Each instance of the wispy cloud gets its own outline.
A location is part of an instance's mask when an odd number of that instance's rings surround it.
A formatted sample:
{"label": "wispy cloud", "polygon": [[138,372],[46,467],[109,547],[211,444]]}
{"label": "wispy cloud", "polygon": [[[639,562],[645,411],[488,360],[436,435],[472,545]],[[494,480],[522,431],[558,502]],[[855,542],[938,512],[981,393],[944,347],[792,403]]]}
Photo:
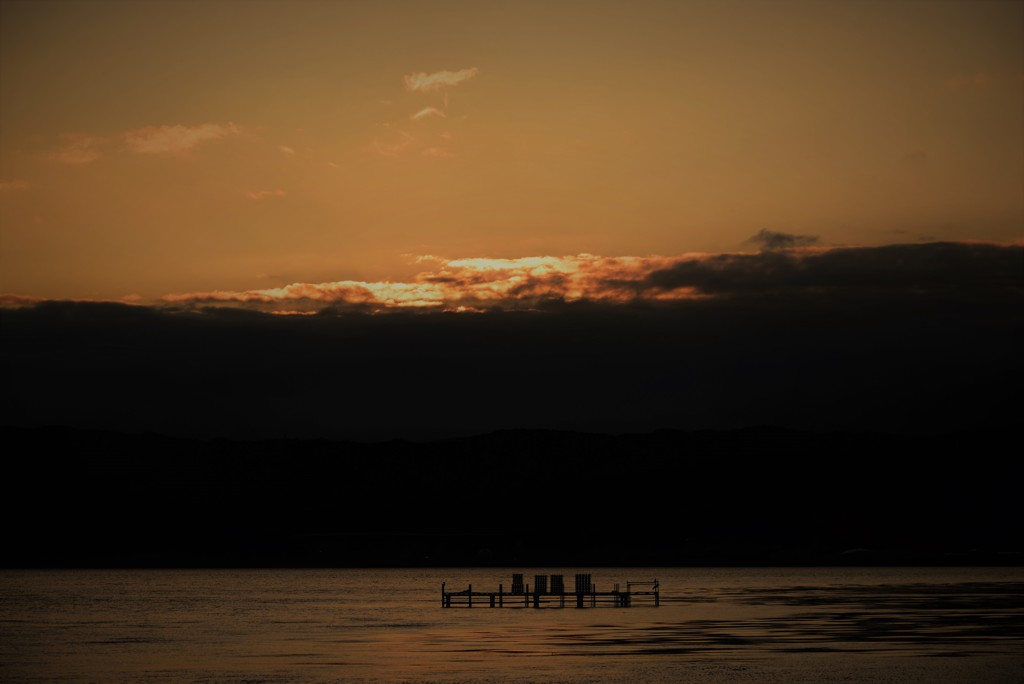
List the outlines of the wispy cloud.
{"label": "wispy cloud", "polygon": [[66,133],[60,136],[67,142],[62,148],[50,154],[49,158],[54,161],[67,164],[77,165],[90,163],[102,157],[99,147],[107,141],[103,138],[86,134]]}
{"label": "wispy cloud", "polygon": [[283,153],[289,155],[293,155],[297,152],[292,147],[285,145],[280,145],[278,149]]}
{"label": "wispy cloud", "polygon": [[126,132],[123,137],[129,150],[139,153],[156,154],[179,154],[187,152],[202,142],[220,139],[241,132],[234,124],[223,125],[208,123],[191,127],[181,125],[167,126],[153,126]]}
{"label": "wispy cloud", "polygon": [[[418,72],[405,75],[403,80],[408,91],[423,93],[438,91],[443,94],[443,104],[422,107],[409,115],[410,121],[421,122],[431,119],[448,119],[448,90],[476,76],[479,72],[479,68],[473,67],[456,71]],[[383,156],[395,157],[413,155],[424,157],[442,158],[456,156],[450,147],[430,138],[415,137],[404,131],[399,131],[397,136],[393,133],[383,137],[375,138],[371,144],[371,148]],[[440,138],[446,142],[451,141],[451,134],[446,131],[440,134]],[[383,128],[391,128],[391,123],[382,123]]]}
{"label": "wispy cloud", "polygon": [[97,304],[106,304],[113,303],[131,305],[137,305],[143,303],[141,295],[134,293],[111,299],[107,298],[70,298],[52,299],[44,297],[29,296],[7,293],[1,293],[0,298],[0,309],[10,309],[27,308],[39,305],[46,305],[56,302]]}
{"label": "wispy cloud", "polygon": [[29,185],[26,181],[18,179],[0,179],[0,192],[16,191],[28,189]]}
{"label": "wispy cloud", "polygon": [[961,90],[969,88],[983,88],[989,84],[992,78],[987,72],[982,71],[978,71],[972,74],[958,73],[944,80],[944,85],[948,88],[954,90]]}
{"label": "wispy cloud", "polygon": [[435,117],[446,118],[446,114],[441,110],[431,106],[427,106],[414,114],[410,117],[413,120],[419,120],[430,117]]}
{"label": "wispy cloud", "polygon": [[278,198],[286,196],[286,192],[284,190],[277,189],[273,190],[268,190],[250,191],[246,193],[247,197],[255,201],[261,201],[268,198]]}
{"label": "wispy cloud", "polygon": [[763,229],[748,239],[748,242],[759,245],[766,250],[789,249],[797,247],[804,247],[816,244],[819,240],[818,236],[792,234]]}
{"label": "wispy cloud", "polygon": [[456,86],[478,75],[480,69],[473,67],[456,71],[441,71],[432,73],[418,72],[406,75],[404,81],[407,89],[411,91],[425,92],[447,88]]}
{"label": "wispy cloud", "polygon": [[922,167],[928,164],[929,158],[929,153],[925,150],[916,149],[906,151],[902,156],[902,162],[905,164],[916,167]]}
{"label": "wispy cloud", "polygon": [[29,307],[44,302],[49,301],[45,298],[5,293],[0,295],[0,308],[12,308]]}
{"label": "wispy cloud", "polygon": [[409,150],[416,142],[416,138],[407,132],[400,131],[396,137],[391,137],[387,139],[375,138],[370,147],[379,154],[390,157],[396,157]]}

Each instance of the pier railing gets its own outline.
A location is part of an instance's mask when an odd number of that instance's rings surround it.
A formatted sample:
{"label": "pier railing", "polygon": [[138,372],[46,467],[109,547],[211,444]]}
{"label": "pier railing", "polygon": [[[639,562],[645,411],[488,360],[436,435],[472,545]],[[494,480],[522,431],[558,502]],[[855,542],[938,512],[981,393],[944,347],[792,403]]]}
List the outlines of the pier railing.
{"label": "pier railing", "polygon": [[549,587],[547,575],[537,575],[531,592],[530,584],[524,583],[521,573],[513,574],[512,591],[506,592],[500,583],[497,591],[474,591],[471,583],[465,590],[448,591],[446,581],[441,585],[442,607],[449,608],[454,605],[469,607],[485,605],[489,607],[531,607],[538,608],[544,605],[552,607],[566,607],[567,603],[579,608],[603,605],[617,607],[631,607],[635,597],[643,597],[648,605],[660,606],[660,585],[657,579],[626,582],[626,588],[623,592],[617,582],[611,591],[598,591],[589,574],[577,574],[575,591],[566,592],[561,575],[554,575]]}

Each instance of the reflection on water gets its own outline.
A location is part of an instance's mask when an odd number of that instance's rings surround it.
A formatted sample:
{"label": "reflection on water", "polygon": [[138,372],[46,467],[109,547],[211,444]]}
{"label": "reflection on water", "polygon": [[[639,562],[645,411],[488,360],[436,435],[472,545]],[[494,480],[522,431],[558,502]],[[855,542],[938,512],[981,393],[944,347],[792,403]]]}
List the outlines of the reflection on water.
{"label": "reflection on water", "polygon": [[456,588],[472,582],[477,589],[508,581],[512,569],[430,570],[132,571],[0,572],[0,679],[15,681],[539,681],[819,681],[1024,681],[1024,571],[1014,569],[609,569],[593,573],[599,585],[658,576],[662,583],[662,606],[636,604],[631,608],[440,608],[440,581]]}

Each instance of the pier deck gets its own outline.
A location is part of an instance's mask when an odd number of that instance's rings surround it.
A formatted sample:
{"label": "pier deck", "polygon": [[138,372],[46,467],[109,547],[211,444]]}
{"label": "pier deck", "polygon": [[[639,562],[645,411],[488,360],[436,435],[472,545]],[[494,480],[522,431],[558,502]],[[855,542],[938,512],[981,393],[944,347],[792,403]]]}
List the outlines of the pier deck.
{"label": "pier deck", "polygon": [[[522,582],[522,575],[517,574],[513,576],[512,591],[506,592],[502,583],[496,591],[474,591],[471,584],[464,590],[448,591],[446,581],[441,584],[441,605],[445,608],[460,606],[471,608],[475,605],[493,608],[510,607],[537,607],[546,606],[563,608],[567,606],[580,608],[602,606],[631,607],[635,598],[642,597],[647,605],[660,606],[660,586],[657,580],[627,582],[625,590],[620,589],[619,583],[610,591],[598,591],[590,581],[590,575],[577,575],[576,591],[565,591],[560,575],[552,575],[552,588],[547,586],[547,575],[536,576],[533,590]],[[648,588],[637,590],[635,586]]]}

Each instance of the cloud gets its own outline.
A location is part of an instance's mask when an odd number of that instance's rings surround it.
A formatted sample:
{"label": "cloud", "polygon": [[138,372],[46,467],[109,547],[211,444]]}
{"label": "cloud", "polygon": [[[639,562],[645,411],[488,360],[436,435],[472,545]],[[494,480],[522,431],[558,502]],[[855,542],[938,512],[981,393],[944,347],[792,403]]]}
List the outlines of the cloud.
{"label": "cloud", "polygon": [[947,87],[953,90],[963,90],[969,88],[973,89],[978,88],[983,88],[989,84],[992,79],[988,73],[983,71],[978,71],[972,74],[959,73],[948,78],[943,82]]}
{"label": "cloud", "polygon": [[431,106],[427,106],[414,114],[410,117],[413,120],[420,120],[429,117],[435,117],[446,118],[446,115],[443,111]]}
{"label": "cloud", "polygon": [[927,165],[929,159],[929,155],[927,151],[918,149],[908,151],[903,154],[902,159],[903,163],[913,166],[920,167]]}
{"label": "cloud", "polygon": [[278,149],[283,153],[289,155],[294,155],[295,151],[292,147],[284,145],[280,145]]}
{"label": "cloud", "polygon": [[397,134],[390,134],[385,137],[379,137],[374,139],[370,146],[372,150],[383,156],[394,157],[409,155],[417,155],[436,158],[446,158],[456,156],[454,151],[447,143],[451,141],[451,136],[442,135],[441,139],[445,142],[439,145],[432,145],[422,138],[414,136],[404,131],[398,131]]}
{"label": "cloud", "polygon": [[[414,260],[430,267],[403,282],[342,280],[327,282],[296,282],[280,287],[243,290],[215,290],[172,293],[161,298],[165,304],[192,309],[228,307],[264,312],[362,311],[367,312],[543,311],[555,306],[588,305],[627,307],[707,305],[711,302],[789,302],[819,302],[823,305],[856,300],[869,307],[882,305],[890,298],[919,302],[1020,301],[1024,298],[1024,244],[936,242],[924,244],[901,244],[867,247],[811,247],[774,251],[634,257],[607,257],[588,254],[510,258],[444,258],[428,255]],[[283,190],[250,192],[253,201],[283,196]]]}
{"label": "cloud", "polygon": [[12,191],[16,191],[25,190],[30,187],[26,181],[18,179],[0,179],[0,193]]}
{"label": "cloud", "polygon": [[241,131],[233,124],[223,125],[208,123],[193,127],[180,125],[168,126],[153,126],[126,132],[123,137],[129,150],[139,153],[154,154],[179,154],[187,152],[202,142],[219,139],[232,135],[236,135]]}
{"label": "cloud", "polygon": [[277,188],[276,190],[270,190],[250,191],[246,193],[247,197],[255,201],[261,201],[268,198],[275,197],[282,197],[286,196],[286,192]]}
{"label": "cloud", "polygon": [[42,297],[21,295],[6,293],[0,293],[0,311],[7,309],[18,309],[37,306],[47,307],[76,304],[89,305],[124,304],[133,306],[142,301],[141,295],[134,293],[113,299],[97,298],[75,298],[53,299]]}
{"label": "cloud", "polygon": [[805,248],[783,252],[678,255],[667,257],[548,256],[425,260],[420,275],[395,284],[341,280],[242,292],[185,293],[151,306],[21,301],[18,308],[0,310],[0,352],[5,360],[6,424],[58,424],[211,434],[316,436],[359,429],[475,430],[514,427],[555,427],[623,432],[669,427],[687,429],[767,424],[862,430],[923,427],[936,431],[1019,424],[1024,366],[1018,343],[1024,327],[1023,244],[938,243],[850,248]]}
{"label": "cloud", "polygon": [[379,154],[390,157],[397,157],[411,148],[416,142],[416,138],[407,132],[400,131],[397,136],[393,136],[385,140],[378,138],[374,139],[370,147]]}
{"label": "cloud", "polygon": [[1019,296],[1024,290],[1024,272],[1021,267],[1024,245],[988,243],[935,242],[923,244],[903,244],[872,247],[816,248],[801,250],[722,254],[680,260],[668,267],[651,272],[644,280],[652,289],[669,292],[680,289],[713,297],[783,297],[799,295],[819,298],[884,296],[899,292],[923,297],[956,295]]}
{"label": "cloud", "polygon": [[[581,254],[573,256],[545,256],[504,259],[485,258],[447,259],[424,257],[417,262],[432,261],[438,264],[436,269],[419,273],[409,282],[382,282],[344,281],[321,283],[295,283],[279,288],[238,291],[214,291],[171,294],[162,298],[168,303],[198,305],[238,305],[270,312],[285,306],[292,310],[308,310],[325,307],[354,307],[379,312],[401,310],[445,310],[528,309],[553,300],[568,301],[626,302],[635,299],[643,288],[644,278],[654,270],[671,264],[673,260],[663,257],[603,257]],[[665,300],[687,296],[685,292],[651,292],[651,300]]]}
{"label": "cloud", "polygon": [[54,161],[67,164],[78,165],[90,163],[102,157],[99,147],[107,141],[103,138],[84,134],[62,134],[61,137],[68,142],[61,149],[50,154],[49,158]]}
{"label": "cloud", "polygon": [[283,287],[243,291],[210,291],[165,295],[162,300],[172,304],[201,304],[206,305],[227,304],[235,306],[244,305],[251,309],[268,312],[281,312],[282,307],[290,313],[315,311],[328,306],[370,310],[380,310],[423,307],[435,307],[443,303],[443,292],[431,284],[347,281],[324,283],[294,283]]}
{"label": "cloud", "polygon": [[6,308],[11,309],[31,306],[48,301],[46,298],[11,294],[0,294],[0,308]]}
{"label": "cloud", "polygon": [[427,92],[456,86],[478,75],[480,69],[474,67],[453,72],[448,70],[431,73],[419,72],[406,75],[404,81],[407,89],[416,92]]}
{"label": "cloud", "polygon": [[341,281],[318,283],[293,283],[281,288],[201,291],[165,295],[163,302],[186,306],[235,306],[261,311],[359,310],[376,312],[427,311],[542,310],[555,304],[594,303],[605,305],[668,305],[723,300],[811,297],[825,302],[831,297],[883,298],[898,293],[911,297],[947,297],[952,296],[1019,297],[1024,290],[1024,277],[1021,273],[1022,245],[985,243],[931,243],[874,247],[808,248],[752,253],[687,254],[675,256],[607,257],[585,254],[566,256],[539,256],[510,259],[421,257],[416,262],[437,264],[406,282]]}
{"label": "cloud", "polygon": [[748,242],[760,245],[762,249],[771,250],[809,246],[817,243],[819,239],[818,236],[790,234],[763,229],[748,239]]}

